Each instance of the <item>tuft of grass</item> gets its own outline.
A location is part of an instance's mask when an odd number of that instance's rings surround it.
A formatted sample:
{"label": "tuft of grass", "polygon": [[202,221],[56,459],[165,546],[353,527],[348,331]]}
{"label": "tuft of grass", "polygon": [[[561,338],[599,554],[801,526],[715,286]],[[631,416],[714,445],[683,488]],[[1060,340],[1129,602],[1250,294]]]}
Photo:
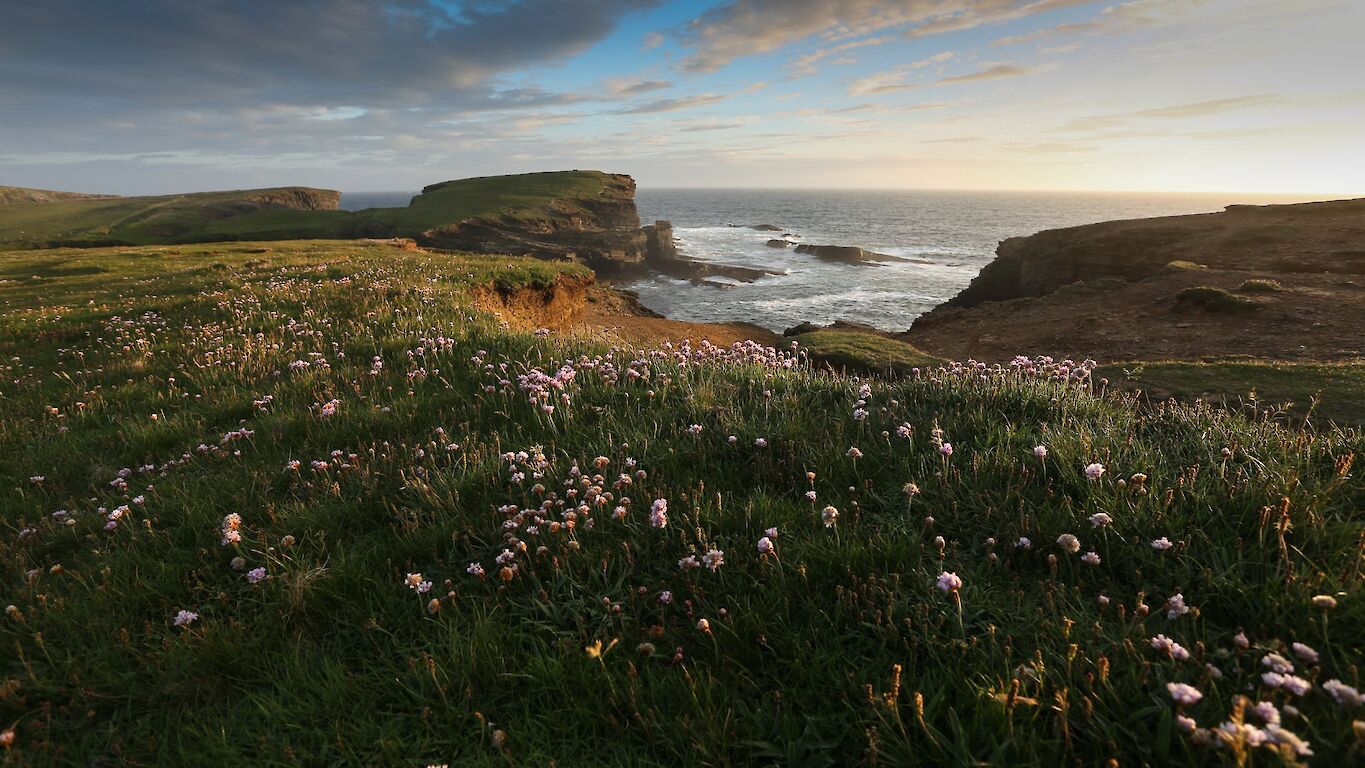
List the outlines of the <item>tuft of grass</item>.
{"label": "tuft of grass", "polygon": [[[1087,369],[1031,360],[1000,366],[925,363],[920,376],[865,381],[756,345],[612,349],[570,337],[515,333],[473,308],[470,296],[489,284],[532,285],[574,271],[534,260],[413,252],[362,243],[304,241],[215,245],[0,253],[0,584],[0,730],[15,765],[773,765],[1230,765],[1241,753],[1204,746],[1177,728],[1177,714],[1214,729],[1258,700],[1299,709],[1283,723],[1330,766],[1360,762],[1351,727],[1360,710],[1336,704],[1325,682],[1360,687],[1365,614],[1359,551],[1365,496],[1363,433],[1315,423],[1312,430],[1198,404],[1146,406],[1091,384]],[[1263,677],[1269,653],[1285,655],[1311,690],[1297,698]],[[1169,684],[1197,686],[1200,702],[1176,706]],[[1277,761],[1271,748],[1245,746],[1255,763]],[[836,350],[862,339],[808,338]],[[961,577],[956,592],[937,588],[942,573]],[[687,567],[715,550],[723,564]]]}
{"label": "tuft of grass", "polygon": [[1195,308],[1218,313],[1230,313],[1248,311],[1256,308],[1256,303],[1250,299],[1229,292],[1221,288],[1206,286],[1196,286],[1181,290],[1175,297],[1175,305],[1179,308]]}
{"label": "tuft of grass", "polygon": [[1243,293],[1268,293],[1279,292],[1283,290],[1283,286],[1277,281],[1273,279],[1261,278],[1253,278],[1244,281],[1237,290]]}
{"label": "tuft of grass", "polygon": [[908,343],[880,333],[827,328],[793,334],[788,340],[797,342],[814,360],[835,370],[856,373],[908,374],[917,368],[935,367],[944,363],[943,359],[925,353]]}

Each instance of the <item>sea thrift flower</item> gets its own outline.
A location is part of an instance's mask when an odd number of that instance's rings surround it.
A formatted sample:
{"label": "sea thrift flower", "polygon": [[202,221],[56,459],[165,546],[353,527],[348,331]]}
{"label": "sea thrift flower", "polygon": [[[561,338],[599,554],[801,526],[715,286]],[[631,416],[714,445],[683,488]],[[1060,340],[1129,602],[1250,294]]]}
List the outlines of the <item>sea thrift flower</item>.
{"label": "sea thrift flower", "polygon": [[765,535],[770,538],[774,539],[778,537],[778,531],[777,527],[772,527],[765,529]]}
{"label": "sea thrift flower", "polygon": [[724,563],[724,551],[711,547],[703,557],[703,562],[706,567],[713,572],[717,572]]}
{"label": "sea thrift flower", "polygon": [[673,600],[673,595],[670,591],[666,590],[661,592],[660,592],[657,598],[658,602],[665,605],[671,604]]}
{"label": "sea thrift flower", "polygon": [[765,556],[773,553],[775,548],[773,542],[769,537],[765,536],[758,541],[756,546],[759,553]]}
{"label": "sea thrift flower", "polygon": [[1104,527],[1109,526],[1112,522],[1111,516],[1105,513],[1101,512],[1090,516],[1088,519],[1091,523],[1093,527]]}
{"label": "sea thrift flower", "polygon": [[765,438],[757,438],[754,442],[755,447],[763,448],[767,447],[768,443]]}
{"label": "sea thrift flower", "polygon": [[951,443],[945,442],[939,447],[939,451],[943,456],[948,457],[953,454],[953,447]]}
{"label": "sea thrift flower", "polygon": [[431,582],[425,581],[420,573],[409,573],[403,582],[410,588],[421,594],[428,592],[432,586]]}
{"label": "sea thrift flower", "polygon": [[698,619],[697,626],[698,630],[709,635],[711,632],[710,622],[705,618]]}
{"label": "sea thrift flower", "polygon": [[656,499],[653,503],[651,512],[650,521],[652,527],[656,528],[661,528],[667,525],[667,502],[663,499]]}
{"label": "sea thrift flower", "polygon": [[1250,644],[1248,638],[1244,632],[1240,631],[1233,638],[1234,645],[1238,648],[1244,650],[1248,648]]}
{"label": "sea thrift flower", "polygon": [[1178,643],[1162,634],[1158,634],[1149,641],[1152,648],[1159,652],[1163,652],[1167,654],[1172,658],[1179,660],[1184,660],[1189,658],[1189,652]]}
{"label": "sea thrift flower", "polygon": [[856,447],[851,447],[847,452],[847,456],[856,459],[863,457],[863,453]]}
{"label": "sea thrift flower", "polygon": [[477,562],[471,562],[466,569],[466,573],[477,578],[483,578],[485,575],[485,571],[481,564]]}
{"label": "sea thrift flower", "polygon": [[1311,598],[1311,602],[1314,607],[1326,610],[1332,609],[1336,607],[1337,603],[1336,599],[1332,596],[1323,594],[1325,595],[1316,595]]}
{"label": "sea thrift flower", "polygon": [[187,626],[199,618],[197,613],[182,609],[175,615],[173,620],[175,626],[180,627]]}
{"label": "sea thrift flower", "polygon": [[823,522],[826,527],[833,527],[838,519],[840,513],[834,506],[826,506],[821,513],[821,517]]}
{"label": "sea thrift flower", "polygon": [[1166,603],[1168,620],[1173,620],[1189,613],[1190,609],[1185,603],[1182,592],[1169,597]]}
{"label": "sea thrift flower", "polygon": [[1188,734],[1194,732],[1197,728],[1197,723],[1194,719],[1184,715],[1177,715],[1176,720],[1177,727],[1183,732]]}
{"label": "sea thrift flower", "polygon": [[1090,551],[1081,557],[1082,561],[1089,565],[1096,566],[1100,564],[1101,560],[1100,556],[1094,551]]}
{"label": "sea thrift flower", "polygon": [[701,564],[695,555],[688,555],[678,561],[678,568],[684,571],[696,570],[700,568]]}
{"label": "sea thrift flower", "polygon": [[1262,664],[1270,669],[1274,672],[1284,674],[1294,672],[1294,666],[1287,658],[1275,653],[1271,653],[1262,658]]}
{"label": "sea thrift flower", "polygon": [[1291,647],[1295,655],[1304,662],[1310,664],[1314,664],[1318,662],[1319,658],[1319,653],[1307,645],[1297,642],[1293,642]]}
{"label": "sea thrift flower", "polygon": [[1152,549],[1159,551],[1165,551],[1170,549],[1173,545],[1171,541],[1166,537],[1161,537],[1150,542]]}
{"label": "sea thrift flower", "polygon": [[957,592],[963,585],[961,578],[954,572],[943,572],[937,577],[936,584],[937,588],[946,593]]}
{"label": "sea thrift flower", "polygon": [[263,567],[259,567],[246,572],[246,577],[249,583],[256,584],[260,582],[266,578],[266,569]]}
{"label": "sea thrift flower", "polygon": [[1098,481],[1105,472],[1105,467],[1101,464],[1099,462],[1088,464],[1084,471],[1088,480],[1093,481]]}
{"label": "sea thrift flower", "polygon": [[1181,683],[1167,683],[1167,689],[1172,698],[1178,703],[1184,705],[1192,705],[1197,703],[1203,698],[1203,694],[1196,688],[1187,684]]}
{"label": "sea thrift flower", "polygon": [[1078,552],[1081,546],[1079,539],[1075,536],[1071,534],[1062,534],[1058,538],[1056,543],[1065,551],[1071,554]]}
{"label": "sea thrift flower", "polygon": [[817,495],[816,491],[812,490],[806,492],[805,496],[809,501],[813,502],[817,499]]}
{"label": "sea thrift flower", "polygon": [[1329,694],[1338,705],[1344,706],[1365,704],[1365,697],[1355,688],[1345,684],[1336,678],[1322,684],[1322,688]]}
{"label": "sea thrift flower", "polygon": [[1033,453],[1037,459],[1044,459],[1048,453],[1048,449],[1042,445],[1038,445],[1033,449]]}
{"label": "sea thrift flower", "polygon": [[1027,537],[1020,537],[1017,541],[1015,545],[1018,548],[1027,550],[1032,548],[1032,544],[1031,540]]}

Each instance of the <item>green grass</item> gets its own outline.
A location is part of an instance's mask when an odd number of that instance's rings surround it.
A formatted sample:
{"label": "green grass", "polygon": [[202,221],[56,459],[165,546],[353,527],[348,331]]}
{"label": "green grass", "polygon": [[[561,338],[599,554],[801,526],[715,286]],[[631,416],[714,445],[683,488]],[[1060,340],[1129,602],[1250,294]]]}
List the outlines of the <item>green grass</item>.
{"label": "green grass", "polygon": [[[614,351],[572,338],[513,333],[469,308],[471,286],[544,284],[561,276],[559,266],[525,260],[416,253],[356,243],[304,242],[0,253],[0,571],[7,609],[0,622],[0,732],[14,731],[3,761],[15,765],[1049,765],[1237,765],[1237,751],[1200,746],[1176,726],[1179,711],[1208,730],[1237,715],[1241,696],[1285,706],[1283,727],[1312,743],[1314,765],[1351,765],[1363,757],[1350,728],[1362,708],[1335,704],[1321,684],[1334,678],[1359,688],[1365,618],[1359,549],[1365,493],[1358,466],[1365,436],[1320,425],[1310,432],[1201,405],[1143,406],[1052,374],[934,367],[898,380],[859,381],[752,349],[704,360],[686,350]],[[1311,688],[1302,698],[1266,685],[1262,659],[1273,651],[1288,655]],[[723,549],[721,568],[680,571],[679,559]],[[1197,685],[1204,699],[1178,711],[1167,683]],[[567,369],[544,403],[522,387]],[[1184,661],[1152,649],[1159,634],[1190,650]],[[525,543],[505,581],[494,558],[519,543]],[[240,515],[240,541],[222,544],[225,516]],[[963,578],[959,594],[934,589],[944,570]],[[1167,598],[1179,593],[1193,611],[1167,619]],[[667,526],[650,526],[653,500],[667,500]],[[1287,643],[1311,645],[1319,661],[1297,660]],[[434,584],[425,595],[404,586],[408,573]],[[757,549],[768,527],[779,529],[768,557]],[[1075,555],[1054,542],[1064,533],[1080,537]],[[1282,762],[1262,745],[1250,765]],[[172,624],[181,609],[199,614],[187,627]],[[1318,594],[1336,596],[1331,611],[1312,606]],[[820,519],[825,504],[840,512],[829,528]]]}
{"label": "green grass", "polygon": [[942,359],[924,353],[908,343],[877,334],[850,330],[820,329],[792,336],[789,340],[798,342],[815,360],[836,370],[854,373],[890,374],[903,375],[912,373],[914,369],[937,366],[943,363]]}
{"label": "green grass", "polygon": [[1104,366],[1099,373],[1119,385],[1143,388],[1152,398],[1174,397],[1187,403],[1200,398],[1230,407],[1287,416],[1295,420],[1310,416],[1317,422],[1365,426],[1365,362],[1301,363],[1237,360],[1208,361],[1172,361],[1116,364]]}
{"label": "green grass", "polygon": [[1207,286],[1196,286],[1183,289],[1176,294],[1175,301],[1177,306],[1195,308],[1218,313],[1230,313],[1241,312],[1255,309],[1257,305],[1254,301],[1245,297],[1236,295],[1220,288]]}
{"label": "green grass", "polygon": [[547,216],[552,203],[570,213],[575,201],[596,196],[604,187],[604,175],[594,171],[569,171],[466,179],[434,185],[406,207],[368,209],[356,212],[283,208],[253,209],[252,201],[281,190],[254,190],[146,198],[17,203],[0,206],[0,244],[25,247],[171,244],[239,240],[346,239],[369,237],[418,237],[428,231],[457,224],[469,218],[494,217],[535,220]]}

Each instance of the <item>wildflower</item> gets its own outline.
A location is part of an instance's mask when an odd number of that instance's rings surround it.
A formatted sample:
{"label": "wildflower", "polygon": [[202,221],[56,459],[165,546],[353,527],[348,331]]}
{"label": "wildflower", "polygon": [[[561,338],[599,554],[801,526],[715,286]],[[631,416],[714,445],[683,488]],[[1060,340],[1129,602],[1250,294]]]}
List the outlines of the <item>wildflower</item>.
{"label": "wildflower", "polygon": [[256,584],[267,578],[266,569],[263,567],[259,567],[246,572],[246,578],[250,584]]}
{"label": "wildflower", "polygon": [[686,571],[699,569],[702,566],[695,555],[689,555],[677,561],[679,569]]}
{"label": "wildflower", "polygon": [[755,447],[763,448],[767,447],[768,441],[764,438],[757,438],[754,442]]}
{"label": "wildflower", "polygon": [[187,626],[199,618],[197,613],[181,609],[174,617],[173,621],[175,626],[180,627]]}
{"label": "wildflower", "polygon": [[1337,600],[1332,596],[1323,594],[1314,596],[1311,599],[1312,605],[1317,608],[1327,610],[1334,609],[1337,605]]}
{"label": "wildflower", "polygon": [[1322,688],[1329,694],[1338,705],[1344,706],[1365,704],[1365,696],[1356,689],[1335,678],[1322,684]]}
{"label": "wildflower", "polygon": [[1015,544],[1016,548],[1023,549],[1031,549],[1032,545],[1031,540],[1027,537],[1020,537]]}
{"label": "wildflower", "polygon": [[14,728],[9,728],[0,733],[0,748],[8,749],[12,747],[16,739],[16,732]]}
{"label": "wildflower", "polygon": [[1317,663],[1319,656],[1318,652],[1312,648],[1302,643],[1294,642],[1291,647],[1295,655],[1300,659],[1306,663],[1311,664]]}
{"label": "wildflower", "polygon": [[838,519],[840,513],[834,506],[826,506],[821,513],[821,517],[823,522],[826,527],[833,527]]}
{"label": "wildflower", "polygon": [[1197,724],[1194,719],[1184,715],[1178,715],[1176,718],[1177,727],[1184,733],[1192,733],[1197,729]]}
{"label": "wildflower", "polygon": [[1056,542],[1063,550],[1071,554],[1078,552],[1081,547],[1079,539],[1070,533],[1059,536]]}
{"label": "wildflower", "polygon": [[702,632],[707,634],[711,634],[711,629],[709,621],[705,618],[700,618],[697,623],[697,629]]}
{"label": "wildflower", "polygon": [[1165,551],[1170,549],[1173,545],[1171,541],[1166,537],[1163,536],[1150,542],[1152,549],[1159,551]]}
{"label": "wildflower", "polygon": [[1178,703],[1184,705],[1192,705],[1197,703],[1203,698],[1203,694],[1196,688],[1187,684],[1181,683],[1167,683],[1167,689],[1172,698]]}
{"label": "wildflower", "polygon": [[1240,631],[1233,638],[1234,645],[1238,648],[1244,650],[1250,646],[1249,640],[1244,632]]}
{"label": "wildflower", "polygon": [[245,568],[246,564],[245,558],[240,556],[235,556],[229,564],[233,571],[239,571]]}
{"label": "wildflower", "polygon": [[1281,717],[1280,713],[1272,702],[1266,701],[1261,701],[1249,708],[1249,711],[1256,715],[1261,721],[1267,724],[1277,724],[1281,722]]}
{"label": "wildflower", "polygon": [[954,572],[943,572],[937,577],[936,584],[937,588],[946,593],[957,592],[963,585],[961,578]]}
{"label": "wildflower", "polygon": [[667,525],[667,502],[663,499],[656,499],[653,503],[651,512],[650,521],[652,527],[656,528],[662,528]]}
{"label": "wildflower", "polygon": [[1274,672],[1283,674],[1294,672],[1294,666],[1287,658],[1275,653],[1271,653],[1262,658],[1262,664],[1270,669]]}
{"label": "wildflower", "polygon": [[485,571],[481,564],[477,562],[471,562],[466,569],[466,573],[477,578],[483,578],[485,575]]}
{"label": "wildflower", "polygon": [[437,598],[432,598],[427,605],[427,609],[428,613],[433,614],[439,612],[442,606],[440,600]]}
{"label": "wildflower", "polygon": [[1277,725],[1271,725],[1266,728],[1270,740],[1274,743],[1290,747],[1298,756],[1310,756],[1314,754],[1310,744],[1291,732]]}
{"label": "wildflower", "polygon": [[1150,644],[1153,649],[1167,654],[1172,658],[1178,660],[1184,660],[1189,658],[1189,651],[1173,640],[1162,634],[1159,634],[1149,640]]}
{"label": "wildflower", "polygon": [[1168,620],[1173,620],[1189,613],[1191,609],[1185,604],[1182,592],[1169,597],[1166,604]]}
{"label": "wildflower", "polygon": [[727,436],[727,443],[733,445],[738,442],[738,438],[734,435]]}
{"label": "wildflower", "polygon": [[715,548],[710,548],[703,557],[703,562],[707,568],[713,572],[717,572],[724,563],[724,555],[723,551]]}
{"label": "wildflower", "polygon": [[952,444],[947,442],[945,442],[939,447],[939,451],[943,456],[948,457],[952,455],[954,450]]}
{"label": "wildflower", "polygon": [[1228,721],[1221,724],[1218,730],[1224,739],[1233,742],[1245,742],[1246,746],[1255,747],[1264,744],[1267,739],[1267,734],[1257,727],[1244,723],[1239,724]]}
{"label": "wildflower", "polygon": [[848,450],[846,455],[852,458],[857,459],[863,457],[863,453],[856,447],[850,447]]}
{"label": "wildflower", "polygon": [[1097,528],[1109,526],[1112,522],[1111,516],[1103,512],[1099,512],[1089,517],[1088,519],[1092,526]]}
{"label": "wildflower", "polygon": [[1036,458],[1040,459],[1044,459],[1048,453],[1048,449],[1043,445],[1038,445],[1034,447],[1033,452]]}
{"label": "wildflower", "polygon": [[1088,565],[1097,566],[1100,564],[1101,560],[1100,556],[1094,551],[1090,551],[1081,557],[1081,560]]}
{"label": "wildflower", "polygon": [[424,580],[422,574],[418,573],[408,573],[404,581],[407,586],[420,594],[424,594],[430,590],[432,586],[431,582]]}
{"label": "wildflower", "polygon": [[673,594],[669,590],[665,590],[660,592],[657,598],[658,602],[665,605],[671,604],[673,600]]}
{"label": "wildflower", "polygon": [[757,543],[757,549],[760,554],[765,556],[774,553],[775,546],[769,537],[765,536],[760,539]]}
{"label": "wildflower", "polygon": [[1097,462],[1087,465],[1084,471],[1086,478],[1091,481],[1098,481],[1105,472],[1105,467],[1101,464]]}
{"label": "wildflower", "polygon": [[912,498],[920,493],[919,487],[914,482],[908,482],[903,486],[902,491],[906,496]]}
{"label": "wildflower", "polygon": [[896,433],[899,438],[904,439],[909,439],[911,436],[913,431],[910,425],[906,423],[904,423],[897,427]]}
{"label": "wildflower", "polygon": [[812,490],[806,492],[805,496],[809,501],[813,502],[817,499],[817,495],[816,491]]}
{"label": "wildflower", "polygon": [[688,434],[695,436],[700,434],[703,430],[702,426],[698,424],[691,424],[687,429]]}
{"label": "wildflower", "polygon": [[765,535],[770,538],[774,539],[778,537],[778,529],[775,527],[772,527],[765,529]]}

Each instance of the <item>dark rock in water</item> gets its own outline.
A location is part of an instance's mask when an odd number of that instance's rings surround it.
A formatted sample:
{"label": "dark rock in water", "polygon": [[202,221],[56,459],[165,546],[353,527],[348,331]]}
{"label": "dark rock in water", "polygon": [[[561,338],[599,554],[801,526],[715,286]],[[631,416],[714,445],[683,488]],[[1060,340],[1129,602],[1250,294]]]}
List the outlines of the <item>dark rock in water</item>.
{"label": "dark rock in water", "polygon": [[781,237],[788,238],[796,238],[800,236],[790,232],[785,232]]}
{"label": "dark rock in water", "polygon": [[756,225],[751,225],[749,228],[760,231],[777,232],[781,232],[783,228],[768,224],[760,224]]}
{"label": "dark rock in water", "polygon": [[646,235],[645,256],[646,263],[657,261],[677,258],[677,252],[671,222],[664,220],[656,220],[655,224],[642,227]]}
{"label": "dark rock in water", "polygon": [[795,326],[785,329],[782,333],[783,337],[788,337],[800,335],[821,329],[823,327],[807,321],[804,321]]}
{"label": "dark rock in water", "polygon": [[898,257],[872,252],[853,246],[798,244],[795,249],[798,253],[809,254],[823,260],[854,264],[863,264],[879,262],[894,262],[907,261]]}
{"label": "dark rock in water", "polygon": [[792,244],[791,242],[783,239],[771,239],[766,242],[767,247],[780,248],[786,248]]}

